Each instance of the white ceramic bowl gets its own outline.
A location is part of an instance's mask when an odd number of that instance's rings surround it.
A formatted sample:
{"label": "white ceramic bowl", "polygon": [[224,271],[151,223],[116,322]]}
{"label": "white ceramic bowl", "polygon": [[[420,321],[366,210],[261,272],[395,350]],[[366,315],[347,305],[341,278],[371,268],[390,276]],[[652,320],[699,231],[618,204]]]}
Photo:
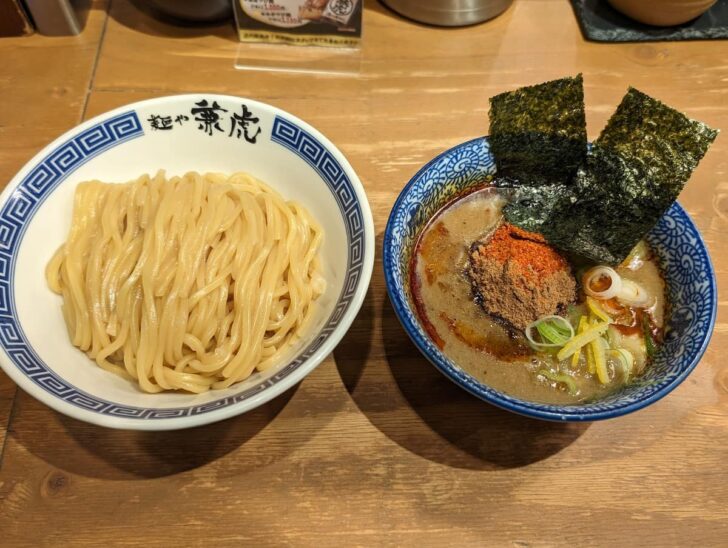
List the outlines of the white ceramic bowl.
{"label": "white ceramic bowl", "polygon": [[[191,427],[224,419],[253,409],[296,384],[325,358],[342,338],[361,306],[370,280],[375,248],[371,213],[363,187],[344,155],[316,129],[280,109],[250,99],[209,94],[197,94],[158,98],[125,106],[85,122],[54,141],[23,167],[0,196],[0,366],[24,390],[57,411],[75,418],[108,427],[147,430],[161,430]],[[288,198],[301,202],[320,221],[326,233],[321,255],[329,287],[319,300],[318,311],[306,334],[281,364],[229,388],[200,395],[181,393],[145,394],[134,384],[102,370],[70,342],[61,311],[61,299],[47,288],[43,270],[55,250],[65,241],[71,220],[73,193],[78,182],[94,178],[110,182],[123,182],[162,168],[171,176],[193,170],[223,172],[246,171],[268,183]]]}

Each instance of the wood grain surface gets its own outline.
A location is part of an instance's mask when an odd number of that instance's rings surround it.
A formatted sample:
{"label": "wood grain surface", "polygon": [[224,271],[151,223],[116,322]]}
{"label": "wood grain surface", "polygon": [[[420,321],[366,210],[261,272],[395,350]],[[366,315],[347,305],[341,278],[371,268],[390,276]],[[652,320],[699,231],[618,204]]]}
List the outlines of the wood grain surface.
{"label": "wood grain surface", "polygon": [[[579,72],[585,75],[588,133],[594,138],[630,84],[711,125],[728,131],[728,44],[724,41],[602,45],[583,40],[567,0],[519,0],[502,16],[485,24],[459,29],[436,29],[404,20],[373,0],[365,2],[365,38],[356,75],[338,77],[235,70],[235,62],[251,53],[237,42],[231,25],[180,27],[160,22],[145,11],[143,2],[114,1],[96,3],[81,37],[0,39],[0,174],[5,182],[43,145],[84,118],[139,99],[197,90],[253,97],[288,110],[318,127],[346,154],[365,185],[375,219],[378,255],[367,300],[348,335],[329,358],[297,387],[249,414],[207,427],[168,433],[108,431],[61,416],[24,394],[0,372],[0,546],[241,546],[685,546],[728,546],[728,314],[728,304],[721,290],[716,327],[710,347],[694,373],[668,397],[640,412],[615,420],[590,424],[554,424],[526,419],[483,404],[446,380],[417,352],[396,320],[386,295],[381,268],[381,237],[389,211],[399,191],[420,166],[446,148],[487,132],[487,98],[496,92]],[[705,235],[721,289],[728,281],[728,144],[721,135],[679,199]]]}

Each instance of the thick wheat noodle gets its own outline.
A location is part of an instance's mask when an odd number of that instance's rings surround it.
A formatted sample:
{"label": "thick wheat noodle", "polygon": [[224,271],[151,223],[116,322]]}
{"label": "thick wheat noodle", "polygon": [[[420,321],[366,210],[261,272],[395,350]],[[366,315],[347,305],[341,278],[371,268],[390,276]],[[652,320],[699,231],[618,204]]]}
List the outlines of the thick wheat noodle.
{"label": "thick wheat noodle", "polygon": [[278,362],[288,346],[298,338],[312,312],[314,300],[325,290],[318,254],[324,233],[304,207],[284,200],[277,192],[245,173],[229,175],[191,173],[169,179],[162,172],[120,185],[95,181],[80,183],[76,189],[72,225],[67,239],[47,265],[46,276],[50,289],[63,296],[63,313],[72,343],[88,354],[102,368],[138,382],[143,391],[181,390],[199,392],[229,386]]}

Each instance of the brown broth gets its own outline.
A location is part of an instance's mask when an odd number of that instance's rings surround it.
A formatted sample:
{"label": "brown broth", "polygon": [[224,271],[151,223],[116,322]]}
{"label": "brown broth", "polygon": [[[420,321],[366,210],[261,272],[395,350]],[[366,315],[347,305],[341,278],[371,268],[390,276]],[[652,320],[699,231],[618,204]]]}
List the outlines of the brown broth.
{"label": "brown broth", "polygon": [[[598,399],[620,386],[619,375],[614,372],[614,363],[610,364],[613,382],[603,386],[595,376],[586,372],[586,358],[582,355],[573,371],[578,388],[577,395],[570,395],[563,385],[538,374],[539,370],[557,371],[558,365],[554,357],[533,351],[520,331],[508,327],[485,313],[474,300],[470,281],[465,273],[470,245],[475,241],[493,232],[502,221],[501,209],[505,201],[495,188],[487,187],[452,202],[440,211],[424,229],[417,243],[412,263],[410,280],[415,307],[425,330],[441,350],[459,367],[479,381],[505,393],[527,400],[555,404],[572,404]],[[640,283],[652,294],[657,296],[655,304],[647,311],[651,328],[657,339],[661,337],[665,311],[664,286],[658,266],[651,260],[640,261],[633,271],[622,266],[617,269],[622,276]],[[644,354],[641,336],[641,318],[635,318],[635,325],[625,325],[622,332],[618,334],[626,347]],[[584,303],[573,306],[572,317],[587,313]],[[643,370],[646,360],[642,354],[637,361],[638,370]],[[562,370],[571,368],[571,359],[561,364]]]}

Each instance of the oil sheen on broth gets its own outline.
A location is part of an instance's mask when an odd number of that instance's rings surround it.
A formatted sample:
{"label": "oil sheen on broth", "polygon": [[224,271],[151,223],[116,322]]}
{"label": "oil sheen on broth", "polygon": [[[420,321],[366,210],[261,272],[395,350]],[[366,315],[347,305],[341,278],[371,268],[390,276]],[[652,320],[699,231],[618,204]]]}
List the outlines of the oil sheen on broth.
{"label": "oil sheen on broth", "polygon": [[[554,365],[554,360],[533,351],[522,332],[487,314],[476,301],[467,271],[469,251],[473,243],[493,233],[502,222],[501,209],[506,202],[497,189],[486,187],[455,200],[443,208],[427,225],[420,236],[413,259],[410,279],[414,303],[423,326],[431,338],[454,363],[478,380],[495,389],[526,400],[556,404],[579,403],[598,399],[618,387],[616,383],[601,384],[594,374],[583,373],[577,376],[578,393],[571,394],[537,372]],[[631,267],[623,266],[616,268],[622,277],[639,283],[657,297],[647,312],[654,330],[661,331],[664,320],[664,283],[656,264],[650,259],[634,262]],[[625,348],[634,348],[637,372],[644,368],[646,360],[638,329],[620,325],[616,332]],[[585,303],[575,302],[570,313],[575,316],[587,309]],[[578,301],[583,301],[583,293],[579,292]],[[580,367],[584,367],[585,358],[581,357]],[[617,376],[610,364],[615,380]]]}

